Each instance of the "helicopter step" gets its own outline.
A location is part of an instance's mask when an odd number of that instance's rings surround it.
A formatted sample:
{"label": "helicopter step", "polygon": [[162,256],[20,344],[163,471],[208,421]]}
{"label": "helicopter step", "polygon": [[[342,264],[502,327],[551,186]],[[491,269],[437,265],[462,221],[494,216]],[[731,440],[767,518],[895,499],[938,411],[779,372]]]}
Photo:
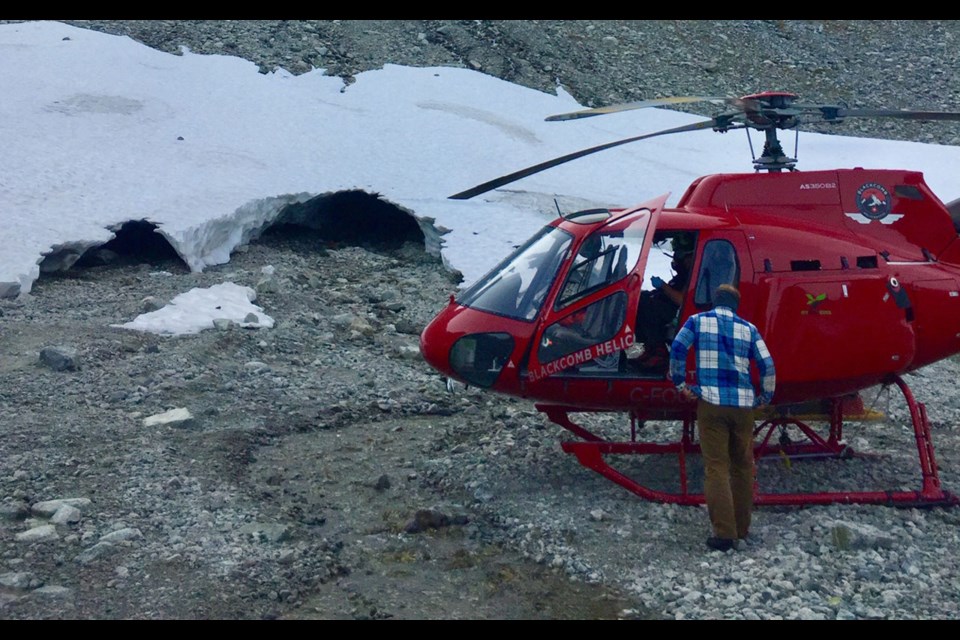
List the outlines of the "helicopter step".
{"label": "helicopter step", "polygon": [[[563,450],[576,456],[578,462],[646,500],[692,506],[705,504],[704,494],[691,492],[688,474],[688,456],[700,454],[700,448],[695,438],[695,414],[693,409],[682,415],[683,426],[680,442],[641,442],[637,440],[638,425],[642,426],[641,415],[631,412],[631,441],[610,441],[573,422],[568,414],[576,408],[551,405],[536,405],[549,419],[581,439],[562,443]],[[754,503],[759,506],[800,506],[834,504],[874,504],[901,507],[955,506],[960,503],[960,498],[941,489],[929,424],[924,405],[915,400],[909,388],[898,375],[889,380],[900,389],[909,407],[919,459],[922,483],[919,491],[843,491],[762,493],[755,475]],[[758,462],[768,459],[780,459],[787,463],[814,458],[865,458],[878,456],[856,452],[843,441],[844,404],[841,398],[830,400],[829,433],[825,438],[796,416],[782,415],[768,415],[755,429],[754,458]],[[676,455],[679,465],[679,492],[663,491],[646,486],[612,467],[604,457],[610,455],[664,455]],[[793,442],[786,435],[786,427],[793,427],[806,437],[806,442]],[[774,433],[781,436],[774,442]]]}

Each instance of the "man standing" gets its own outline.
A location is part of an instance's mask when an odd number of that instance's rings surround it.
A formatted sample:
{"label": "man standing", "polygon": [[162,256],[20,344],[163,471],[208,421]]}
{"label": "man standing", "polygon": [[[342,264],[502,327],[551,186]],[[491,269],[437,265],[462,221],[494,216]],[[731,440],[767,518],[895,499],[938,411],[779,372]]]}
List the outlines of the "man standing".
{"label": "man standing", "polygon": [[[670,378],[685,397],[698,399],[697,418],[701,451],[705,467],[705,497],[713,533],[706,541],[709,548],[725,551],[736,546],[737,540],[746,540],[752,518],[754,473],[753,441],[754,407],[770,403],[775,389],[775,367],[767,347],[755,326],[735,314],[741,298],[738,290],[730,285],[721,285],[715,292],[713,310],[690,316],[672,343],[670,358]],[[697,384],[686,385],[686,362],[690,347],[695,349]],[[757,363],[762,389],[757,395],[751,380],[750,362]]]}

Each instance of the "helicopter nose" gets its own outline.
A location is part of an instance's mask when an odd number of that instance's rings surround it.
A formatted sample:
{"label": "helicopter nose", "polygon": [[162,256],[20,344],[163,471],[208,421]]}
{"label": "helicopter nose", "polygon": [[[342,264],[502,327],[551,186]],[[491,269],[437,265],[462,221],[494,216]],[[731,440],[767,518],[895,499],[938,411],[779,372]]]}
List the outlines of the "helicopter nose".
{"label": "helicopter nose", "polygon": [[446,375],[454,375],[450,366],[449,355],[451,344],[451,338],[447,330],[446,314],[441,313],[428,324],[420,335],[420,352],[426,362],[436,370]]}
{"label": "helicopter nose", "polygon": [[452,304],[440,314],[422,331],[420,338],[420,351],[427,363],[439,372],[468,384],[489,389],[495,384],[511,357],[516,345],[515,337],[503,329],[496,321],[491,325],[490,315]]}

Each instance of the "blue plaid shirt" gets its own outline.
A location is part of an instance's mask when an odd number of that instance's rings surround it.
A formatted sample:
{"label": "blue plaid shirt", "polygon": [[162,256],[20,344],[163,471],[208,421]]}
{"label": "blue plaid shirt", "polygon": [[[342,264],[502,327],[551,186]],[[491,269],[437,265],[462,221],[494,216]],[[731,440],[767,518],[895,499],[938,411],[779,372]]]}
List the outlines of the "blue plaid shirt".
{"label": "blue plaid shirt", "polygon": [[[673,342],[670,355],[670,376],[673,383],[681,389],[685,386],[687,354],[691,346],[695,347],[698,384],[686,385],[698,398],[715,405],[742,407],[752,407],[770,403],[775,389],[775,366],[767,347],[755,326],[739,317],[729,308],[721,307],[689,317]],[[760,373],[762,392],[757,396],[750,377],[750,360],[756,361]]]}

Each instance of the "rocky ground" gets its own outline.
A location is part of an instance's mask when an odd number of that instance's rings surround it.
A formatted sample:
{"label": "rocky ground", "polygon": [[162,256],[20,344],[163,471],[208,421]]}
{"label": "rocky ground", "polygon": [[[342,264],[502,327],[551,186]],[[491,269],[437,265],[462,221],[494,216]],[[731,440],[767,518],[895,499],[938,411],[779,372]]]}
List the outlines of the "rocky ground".
{"label": "rocky ground", "polygon": [[[418,356],[417,335],[458,284],[421,246],[343,245],[304,232],[275,229],[221,266],[192,274],[177,258],[139,256],[41,278],[28,296],[0,302],[0,613],[3,619],[382,619],[715,619],[895,619],[960,617],[960,512],[856,506],[759,509],[754,529],[760,544],[725,554],[706,552],[707,517],[702,509],[646,503],[584,468],[558,448],[567,433],[546,421],[528,402],[446,385]],[[96,21],[80,25],[126,35],[158,48],[235,55],[298,72],[321,66],[346,78],[384,63],[467,66],[548,91],[560,80],[585,105],[677,94],[741,94],[769,88],[790,89],[814,99],[880,107],[957,108],[955,23],[775,21],[748,22],[368,21]],[[852,445],[877,457],[830,462],[761,464],[760,479],[767,489],[917,489],[920,484],[910,420],[896,391],[876,389],[865,396],[887,419],[847,428]],[[277,321],[273,329],[224,328],[181,337],[164,337],[111,327],[184,291],[228,281],[258,289],[257,303]],[[953,388],[960,364],[950,359],[907,378],[931,416],[943,485],[960,493],[960,400]],[[958,143],[951,126],[864,122],[849,126],[866,135]],[[637,478],[669,488],[676,461],[624,461]],[[620,416],[578,416],[605,433],[626,437],[629,427]],[[191,421],[148,425],[144,419],[178,407],[190,410]],[[653,422],[646,427],[654,439],[677,437],[677,424]],[[46,347],[58,347],[61,358],[40,359]]]}

